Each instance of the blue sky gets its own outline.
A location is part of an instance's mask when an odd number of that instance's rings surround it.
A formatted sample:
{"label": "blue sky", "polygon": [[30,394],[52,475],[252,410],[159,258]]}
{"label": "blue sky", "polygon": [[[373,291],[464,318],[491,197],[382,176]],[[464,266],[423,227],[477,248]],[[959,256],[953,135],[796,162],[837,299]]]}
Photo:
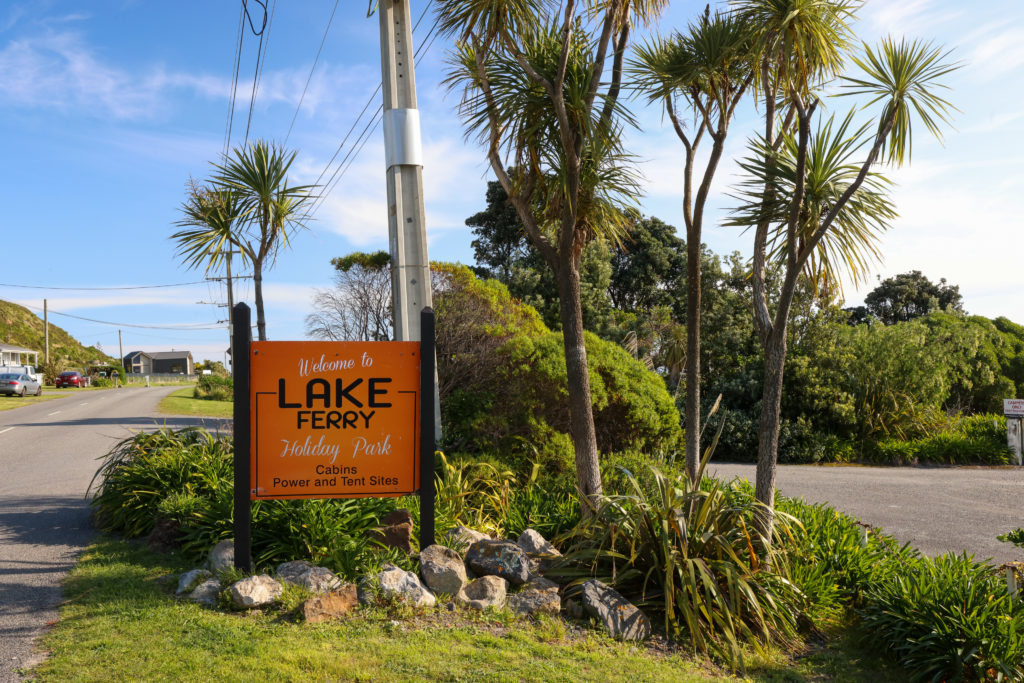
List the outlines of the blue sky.
{"label": "blue sky", "polygon": [[[4,209],[0,215],[6,255],[0,277],[0,298],[41,310],[46,297],[53,321],[87,344],[98,343],[115,356],[120,328],[125,350],[191,349],[198,358],[223,359],[226,340],[223,286],[215,283],[146,289],[85,289],[199,282],[204,274],[182,268],[169,241],[189,177],[203,178],[224,146],[240,8],[238,0],[162,3],[126,0],[79,3],[51,0],[0,5],[0,195]],[[960,285],[969,312],[1024,321],[1024,2],[1004,0],[968,4],[952,0],[867,0],[855,30],[868,43],[888,34],[933,40],[950,48],[964,67],[948,79],[950,99],[960,110],[942,146],[918,130],[911,166],[892,172],[899,217],[884,239],[885,262],[875,269],[882,278],[912,269]],[[313,290],[331,283],[330,258],[356,250],[387,249],[382,133],[378,125],[303,233],[265,278],[269,338],[301,340]],[[413,40],[426,50],[416,65],[424,143],[424,171],[430,258],[471,263],[470,233],[463,220],[483,207],[488,173],[476,144],[464,140],[456,111],[457,97],[441,88],[446,46],[442,39],[424,44],[433,20],[428,13]],[[365,18],[366,3],[341,0],[287,144],[298,151],[294,181],[315,182],[380,81],[377,17]],[[270,2],[274,12],[267,34],[265,60],[248,136],[284,142],[334,4],[331,0]],[[680,227],[681,147],[657,109],[636,106],[641,129],[628,134],[646,180],[643,211]],[[714,224],[730,206],[728,191],[737,179],[735,165],[726,162],[713,189],[705,240],[715,252],[749,251],[750,235]],[[240,144],[245,137],[258,40],[247,30],[243,46],[231,143]],[[739,112],[726,154],[739,156],[758,114],[750,106]],[[685,25],[705,4],[676,1],[657,27],[664,32]],[[849,303],[857,303],[875,282],[846,290]],[[836,98],[829,107],[842,114],[853,103]],[[239,295],[251,303],[251,287],[241,282]],[[419,17],[426,3],[412,0],[413,17]],[[260,7],[249,0],[257,22]],[[361,121],[349,143],[364,129]]]}

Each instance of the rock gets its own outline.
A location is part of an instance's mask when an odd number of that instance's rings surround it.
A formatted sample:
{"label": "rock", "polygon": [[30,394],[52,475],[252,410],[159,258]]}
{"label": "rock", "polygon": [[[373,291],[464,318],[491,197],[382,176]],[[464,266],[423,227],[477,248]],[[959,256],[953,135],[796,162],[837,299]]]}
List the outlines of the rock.
{"label": "rock", "polygon": [[436,601],[434,595],[423,586],[417,575],[393,566],[387,565],[383,570],[369,581],[364,580],[359,586],[358,595],[360,603],[366,604],[372,601],[374,587],[383,595],[400,600],[415,606],[433,606]]}
{"label": "rock", "polygon": [[400,549],[407,554],[411,552],[411,541],[413,528],[411,512],[404,509],[397,509],[385,516],[381,521],[381,526],[370,532],[370,538],[387,547]]}
{"label": "rock", "polygon": [[272,603],[283,591],[283,587],[278,581],[267,575],[256,575],[237,581],[229,587],[229,594],[232,606],[238,609],[247,609],[263,607]]}
{"label": "rock", "polygon": [[517,544],[510,541],[492,540],[480,540],[471,545],[466,556],[466,564],[479,576],[495,575],[505,579],[514,585],[520,585],[526,582],[529,576],[529,563],[526,554]]}
{"label": "rock", "polygon": [[186,597],[193,602],[210,606],[216,606],[218,601],[221,590],[221,586],[218,579],[210,578],[205,580],[194,588]]}
{"label": "rock", "polygon": [[524,585],[524,589],[558,593],[560,587],[557,583],[541,576],[531,576],[528,582]]}
{"label": "rock", "polygon": [[590,615],[600,620],[612,636],[626,640],[644,640],[651,635],[651,625],[646,615],[624,598],[616,591],[605,584],[595,579],[591,579],[583,584],[582,589],[583,606]]}
{"label": "rock", "polygon": [[194,569],[180,575],[177,584],[176,595],[179,596],[192,592],[196,586],[212,576],[212,573],[204,569]]}
{"label": "rock", "polygon": [[527,589],[509,597],[508,604],[511,611],[516,614],[523,616],[532,616],[538,614],[544,614],[557,617],[561,609],[561,601],[556,591],[531,589]]}
{"label": "rock", "polygon": [[582,619],[585,613],[583,609],[578,602],[572,599],[569,599],[564,602],[563,610],[568,617],[575,619]]}
{"label": "rock", "polygon": [[500,608],[505,604],[507,592],[507,583],[505,579],[492,575],[476,579],[465,586],[456,597],[456,602],[461,605],[480,610],[490,607]]}
{"label": "rock", "polygon": [[530,554],[541,555],[559,556],[562,554],[539,533],[532,529],[526,529],[522,533],[516,543],[526,552]]}
{"label": "rock", "polygon": [[357,591],[354,584],[346,584],[335,591],[316,595],[308,599],[302,606],[302,611],[305,622],[313,624],[335,619],[351,611],[358,603]]}
{"label": "rock", "polygon": [[489,540],[490,537],[485,534],[463,526],[458,526],[448,531],[445,535],[449,544],[454,547],[462,549],[467,548],[474,543],[481,540]]}
{"label": "rock", "polygon": [[462,557],[454,551],[446,547],[438,545],[431,545],[420,552],[420,572],[424,582],[429,589],[435,593],[444,593],[455,596],[468,582],[464,563]]}
{"label": "rock", "polygon": [[234,567],[235,557],[233,540],[228,539],[220,542],[211,550],[207,562],[209,569],[215,572],[230,569]]}
{"label": "rock", "polygon": [[335,590],[341,586],[341,582],[335,574],[329,570],[306,561],[299,560],[281,564],[277,568],[277,575],[281,581],[303,587],[313,593],[325,593]]}

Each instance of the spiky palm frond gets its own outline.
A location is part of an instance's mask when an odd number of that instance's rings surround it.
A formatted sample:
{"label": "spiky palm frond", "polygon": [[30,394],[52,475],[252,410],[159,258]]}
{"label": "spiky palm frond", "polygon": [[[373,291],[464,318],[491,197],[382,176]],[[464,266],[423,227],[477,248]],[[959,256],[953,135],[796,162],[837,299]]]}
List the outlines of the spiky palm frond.
{"label": "spiky palm frond", "polygon": [[438,19],[438,30],[442,35],[453,36],[460,40],[466,40],[471,34],[483,37],[492,36],[500,32],[516,34],[525,28],[534,24],[540,19],[548,16],[554,8],[548,0],[435,0],[434,11]]}
{"label": "spiky palm frond", "polygon": [[757,27],[758,51],[770,64],[785,89],[792,88],[805,95],[818,83],[829,80],[842,70],[844,57],[853,37],[850,26],[862,4],[861,0],[736,0],[733,7],[752,26]]}
{"label": "spiky palm frond", "polygon": [[886,140],[888,161],[898,166],[910,160],[912,149],[912,114],[916,113],[930,133],[941,141],[943,135],[939,124],[950,124],[950,111],[957,108],[936,93],[935,89],[948,89],[947,85],[937,81],[960,67],[958,63],[949,63],[947,59],[951,53],[929,43],[902,39],[898,42],[889,37],[882,40],[876,51],[864,43],[864,57],[855,57],[854,62],[866,73],[864,78],[844,77],[844,95],[866,95],[871,98],[866,107],[884,100],[884,107],[880,120],[880,129],[891,117],[893,126]]}
{"label": "spiky palm frond", "polygon": [[189,269],[204,267],[205,274],[215,270],[233,253],[240,253],[244,261],[248,256],[242,246],[243,238],[238,221],[241,211],[236,193],[230,189],[217,189],[190,184],[188,198],[180,208],[184,218],[174,223],[184,229],[172,234],[171,239],[177,242],[176,255],[180,257]]}
{"label": "spiky palm frond", "polygon": [[[845,272],[855,284],[863,281],[872,265],[880,259],[879,240],[897,214],[888,192],[890,181],[876,173],[868,173],[864,181],[838,213],[830,228],[808,257],[804,272],[817,282],[824,281],[838,288]],[[810,137],[804,176],[804,197],[800,209],[796,235],[798,255],[805,251],[807,243],[858,176],[862,162],[853,158],[872,138],[868,124],[853,130],[853,111],[839,121],[830,116]],[[797,140],[788,134],[777,152],[768,149],[762,138],[751,142],[751,153],[739,163],[747,177],[741,184],[736,198],[741,202],[727,222],[731,225],[750,227],[766,219],[773,227],[769,245],[774,261],[783,262],[789,246],[787,228],[790,206],[797,184]],[[772,164],[765,163],[766,155],[772,160]]]}
{"label": "spiky palm frond", "polygon": [[717,12],[702,17],[690,25],[685,33],[676,33],[669,39],[656,38],[638,47],[630,64],[631,80],[637,90],[646,94],[651,101],[667,98],[677,93],[688,99],[692,106],[694,97],[706,97],[714,108],[724,109],[729,98],[751,73],[753,31],[738,13]]}

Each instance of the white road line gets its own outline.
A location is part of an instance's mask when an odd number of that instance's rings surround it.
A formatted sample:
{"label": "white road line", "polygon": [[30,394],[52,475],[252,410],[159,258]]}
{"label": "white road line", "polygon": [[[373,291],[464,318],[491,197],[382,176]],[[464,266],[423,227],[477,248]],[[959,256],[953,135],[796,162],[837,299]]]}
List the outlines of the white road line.
{"label": "white road line", "polygon": [[8,427],[8,428],[1,430],[0,429],[0,434],[2,434],[12,430],[15,427]]}
{"label": "white road line", "polygon": [[83,402],[79,404],[83,406],[85,405],[88,405],[88,402]]}
{"label": "white road line", "polygon": [[51,416],[59,413],[63,411],[57,410],[59,411],[55,411],[48,414],[48,416]]}

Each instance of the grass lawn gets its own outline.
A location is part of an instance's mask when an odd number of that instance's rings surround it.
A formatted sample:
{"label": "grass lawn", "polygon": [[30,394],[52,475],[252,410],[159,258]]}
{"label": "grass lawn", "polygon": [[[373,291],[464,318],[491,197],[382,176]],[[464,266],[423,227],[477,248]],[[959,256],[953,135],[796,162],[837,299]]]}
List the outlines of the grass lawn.
{"label": "grass lawn", "polygon": [[58,394],[50,394],[48,389],[44,389],[44,395],[40,396],[27,396],[23,398],[6,395],[0,395],[0,411],[10,410],[24,406],[48,401],[56,399],[64,398],[64,395]]}
{"label": "grass lawn", "polygon": [[158,406],[158,411],[164,414],[227,418],[233,417],[233,401],[217,401],[193,398],[194,384],[173,392],[163,399]]}
{"label": "grass lawn", "polygon": [[593,629],[556,620],[517,620],[508,613],[450,612],[443,607],[428,611],[360,609],[341,622],[311,626],[295,621],[290,612],[231,614],[177,601],[173,596],[176,575],[189,567],[175,555],[157,555],[136,543],[101,538],[86,551],[65,583],[61,618],[41,642],[52,656],[31,673],[39,681],[107,681],[111,680],[182,681],[352,680],[361,681],[670,681],[698,683],[709,681],[876,681],[898,679],[843,638],[793,657],[780,653],[749,657],[746,678],[736,678],[710,662],[614,641]]}

